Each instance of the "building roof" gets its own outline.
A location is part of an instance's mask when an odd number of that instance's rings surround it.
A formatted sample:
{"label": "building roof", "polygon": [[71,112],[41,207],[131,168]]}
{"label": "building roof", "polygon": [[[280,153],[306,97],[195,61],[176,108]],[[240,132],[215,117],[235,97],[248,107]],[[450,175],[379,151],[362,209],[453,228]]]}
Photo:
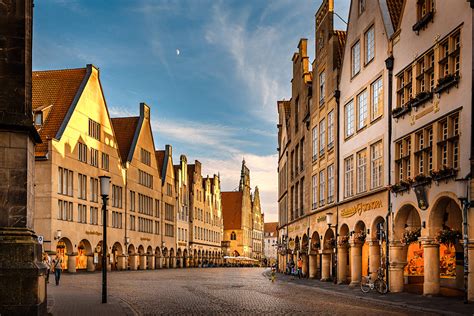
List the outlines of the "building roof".
{"label": "building roof", "polygon": [[120,154],[121,156],[122,162],[125,162],[128,158],[130,150],[137,127],[139,121],[139,117],[123,117],[121,118],[111,118],[111,120],[118,145]]}
{"label": "building roof", "polygon": [[164,161],[165,155],[165,150],[157,150],[156,152],[155,150],[155,155],[157,163],[157,167],[160,174],[161,175],[165,177],[167,175],[162,175]]}
{"label": "building roof", "polygon": [[83,85],[81,85],[87,78],[87,68],[78,68],[76,69],[50,70],[44,71],[34,71],[32,75],[32,111],[38,111],[44,109],[45,107],[52,106],[50,112],[44,119],[43,125],[38,130],[42,143],[35,146],[35,156],[45,156],[48,150],[48,139],[56,138],[60,129],[63,124],[71,106],[78,98],[82,92]]}
{"label": "building roof", "polygon": [[344,52],[346,40],[347,31],[335,30],[334,32],[337,37],[337,65],[339,68],[342,64],[344,57]]}
{"label": "building roof", "polygon": [[398,28],[403,8],[404,0],[387,0],[387,5],[390,16],[392,22],[393,28],[396,31]]}
{"label": "building roof", "polygon": [[264,232],[267,233],[275,233],[275,237],[277,230],[278,222],[272,222],[268,223],[264,223]]}
{"label": "building roof", "polygon": [[235,192],[223,192],[221,193],[224,230],[241,229],[242,213],[242,207],[243,191],[237,191]]}

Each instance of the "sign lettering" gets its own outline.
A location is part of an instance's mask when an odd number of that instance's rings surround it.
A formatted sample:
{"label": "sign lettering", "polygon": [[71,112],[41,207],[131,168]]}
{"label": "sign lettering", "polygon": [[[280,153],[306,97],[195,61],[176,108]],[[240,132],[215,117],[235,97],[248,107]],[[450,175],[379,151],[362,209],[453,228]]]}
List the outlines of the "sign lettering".
{"label": "sign lettering", "polygon": [[380,200],[376,200],[366,203],[358,203],[358,204],[345,209],[341,210],[341,217],[347,218],[350,217],[354,216],[356,214],[360,215],[364,212],[382,207],[382,201]]}

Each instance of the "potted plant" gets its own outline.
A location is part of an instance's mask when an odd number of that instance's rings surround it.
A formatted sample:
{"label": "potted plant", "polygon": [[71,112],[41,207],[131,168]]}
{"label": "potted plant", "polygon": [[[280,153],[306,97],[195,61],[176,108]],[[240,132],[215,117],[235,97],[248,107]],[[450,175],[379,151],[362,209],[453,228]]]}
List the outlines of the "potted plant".
{"label": "potted plant", "polygon": [[439,79],[438,82],[437,86],[434,88],[434,92],[436,93],[440,93],[445,90],[458,83],[459,79],[459,76],[454,74],[448,74],[442,78]]}
{"label": "potted plant", "polygon": [[455,244],[460,240],[462,239],[462,233],[458,230],[452,229],[448,227],[445,227],[445,228],[438,232],[436,239],[440,244],[446,245],[448,249],[449,248]]}
{"label": "potted plant", "polygon": [[419,93],[418,93],[413,100],[411,106],[412,104],[412,108],[416,108],[432,98],[433,94],[432,92],[423,91]]}
{"label": "potted plant", "polygon": [[330,248],[334,248],[336,245],[336,240],[333,238],[329,238],[326,243],[327,247]]}
{"label": "potted plant", "polygon": [[413,186],[425,185],[430,183],[432,179],[430,176],[420,173],[414,177]]}
{"label": "potted plant", "polygon": [[400,180],[399,183],[395,184],[390,187],[390,190],[394,193],[401,193],[409,190],[410,188],[411,179],[409,180]]}
{"label": "potted plant", "polygon": [[401,241],[404,245],[409,245],[418,241],[418,240],[421,235],[421,228],[417,228],[419,229],[411,230],[406,230],[403,235],[403,237]]}
{"label": "potted plant", "polygon": [[446,179],[446,180],[450,178],[456,177],[457,173],[457,170],[451,167],[449,167],[445,165],[444,164],[442,168],[438,170],[434,170],[430,172],[431,177],[437,182],[441,180]]}
{"label": "potted plant", "polygon": [[349,243],[349,235],[342,235],[344,236],[340,236],[338,243],[339,246],[347,246]]}

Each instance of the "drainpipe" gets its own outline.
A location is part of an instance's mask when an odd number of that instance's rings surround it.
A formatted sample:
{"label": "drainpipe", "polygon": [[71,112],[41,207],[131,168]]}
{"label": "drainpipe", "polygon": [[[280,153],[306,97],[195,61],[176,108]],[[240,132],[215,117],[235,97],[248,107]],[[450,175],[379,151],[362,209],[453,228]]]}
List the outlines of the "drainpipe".
{"label": "drainpipe", "polygon": [[[337,248],[338,242],[338,235],[339,201],[339,181],[335,181],[336,191],[336,213],[335,236],[335,257],[334,255],[335,260],[334,267],[335,267],[333,272],[335,277],[334,278],[334,284],[338,284],[337,278],[338,278],[337,274],[338,264]],[[340,145],[339,138],[339,125],[340,117],[339,113],[340,99],[340,90],[337,88],[334,93],[334,95],[336,102],[336,124],[337,128],[336,141],[336,151],[335,155],[336,163],[336,171],[339,175],[339,149]]]}
{"label": "drainpipe", "polygon": [[[392,101],[393,79],[393,72],[394,58],[391,54],[385,61],[386,67],[388,71],[388,109],[387,114],[388,132],[388,137],[387,142],[389,147],[388,150],[388,155],[387,159],[388,163],[388,176],[387,178],[389,186],[391,183],[391,160],[392,130],[392,121],[391,117]],[[387,207],[388,205],[387,214],[385,219],[386,225],[386,283],[389,288],[389,267],[390,263],[389,258],[389,219],[392,211],[391,196],[390,190],[387,196]]]}

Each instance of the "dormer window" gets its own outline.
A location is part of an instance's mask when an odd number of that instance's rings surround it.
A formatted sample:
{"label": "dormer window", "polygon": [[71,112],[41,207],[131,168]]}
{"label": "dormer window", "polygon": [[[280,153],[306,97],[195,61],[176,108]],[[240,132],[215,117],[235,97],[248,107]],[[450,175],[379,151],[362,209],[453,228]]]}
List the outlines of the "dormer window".
{"label": "dormer window", "polygon": [[40,112],[35,112],[34,115],[34,124],[38,126],[42,126],[43,122],[43,112],[39,111]]}

